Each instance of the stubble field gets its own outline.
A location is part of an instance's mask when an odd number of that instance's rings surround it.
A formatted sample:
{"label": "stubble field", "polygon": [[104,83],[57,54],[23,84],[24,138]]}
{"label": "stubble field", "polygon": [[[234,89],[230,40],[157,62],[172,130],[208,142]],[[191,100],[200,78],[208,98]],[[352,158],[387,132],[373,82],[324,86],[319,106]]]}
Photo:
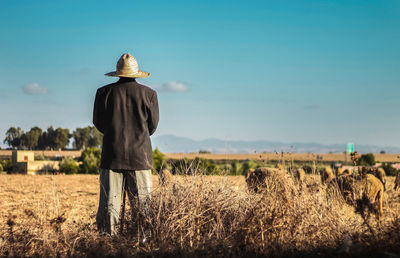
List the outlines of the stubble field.
{"label": "stubble field", "polygon": [[[388,178],[387,189],[384,195],[384,216],[379,220],[372,214],[366,213],[363,217],[355,211],[354,207],[348,205],[338,198],[327,196],[325,189],[317,176],[308,175],[304,186],[301,190],[288,175],[269,179],[267,193],[261,194],[248,193],[244,177],[202,176],[175,177],[170,185],[163,187],[158,187],[158,176],[153,176],[154,190],[149,214],[133,214],[133,220],[126,223],[121,235],[113,237],[99,235],[96,230],[95,220],[97,209],[99,184],[97,175],[45,176],[0,175],[0,256],[162,256],[168,255],[221,256],[271,255],[276,256],[361,256],[365,255],[388,256],[400,253],[400,193],[393,190],[393,178]],[[141,232],[149,232],[151,236],[145,243],[141,242]]]}

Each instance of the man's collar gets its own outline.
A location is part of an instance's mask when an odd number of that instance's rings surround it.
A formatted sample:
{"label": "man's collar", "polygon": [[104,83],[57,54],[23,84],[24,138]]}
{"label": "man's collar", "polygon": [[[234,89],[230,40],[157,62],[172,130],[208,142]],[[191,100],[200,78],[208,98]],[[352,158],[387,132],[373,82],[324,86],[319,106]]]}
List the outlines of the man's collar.
{"label": "man's collar", "polygon": [[136,79],[134,78],[120,77],[118,81],[118,83],[125,82],[136,82]]}

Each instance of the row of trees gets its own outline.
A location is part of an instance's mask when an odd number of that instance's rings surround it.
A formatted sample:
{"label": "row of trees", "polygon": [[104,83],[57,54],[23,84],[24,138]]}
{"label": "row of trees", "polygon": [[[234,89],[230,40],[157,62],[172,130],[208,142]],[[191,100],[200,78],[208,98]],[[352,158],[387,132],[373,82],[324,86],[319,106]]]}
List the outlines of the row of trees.
{"label": "row of trees", "polygon": [[101,145],[103,136],[95,127],[89,126],[82,128],[77,128],[71,134],[69,128],[58,128],[54,129],[52,125],[45,131],[36,126],[25,132],[19,127],[10,127],[6,133],[6,137],[3,142],[14,149],[29,149],[31,150],[38,149],[42,150],[47,149],[63,149],[68,146],[71,138],[73,138],[73,147],[76,149],[84,149],[87,147],[97,147]]}

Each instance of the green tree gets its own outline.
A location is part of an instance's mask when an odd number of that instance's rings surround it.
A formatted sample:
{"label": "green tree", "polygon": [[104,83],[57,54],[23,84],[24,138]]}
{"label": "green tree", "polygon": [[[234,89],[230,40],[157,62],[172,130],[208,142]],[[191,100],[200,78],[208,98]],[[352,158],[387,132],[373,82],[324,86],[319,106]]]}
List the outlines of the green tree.
{"label": "green tree", "polygon": [[91,174],[98,174],[100,169],[101,159],[101,149],[96,147],[90,147],[85,149],[82,153],[80,160],[82,161],[82,163],[80,167],[80,173]]}
{"label": "green tree", "polygon": [[22,137],[24,133],[22,129],[20,127],[14,128],[16,127],[10,127],[6,133],[6,137],[3,142],[12,148],[21,149],[22,145]]}
{"label": "green tree", "polygon": [[73,139],[74,137],[74,142],[73,144],[74,148],[79,149],[83,149],[87,147],[97,147],[101,146],[103,137],[102,133],[99,131],[93,126],[89,126],[82,128],[77,128],[72,134]]}
{"label": "green tree", "polygon": [[47,130],[46,132],[43,132],[38,141],[38,145],[40,149],[60,149],[64,148],[68,145],[69,141],[69,138],[72,136],[69,134],[69,130],[67,127],[66,129],[60,128],[54,129],[51,125]]}
{"label": "green tree", "polygon": [[37,148],[39,143],[39,139],[42,134],[42,129],[36,126],[36,127],[31,128],[30,131],[22,135],[22,145],[28,149],[33,149]]}
{"label": "green tree", "polygon": [[76,128],[76,129],[72,134],[73,140],[74,138],[73,147],[76,149],[83,149],[88,146],[88,145],[90,138],[90,127],[85,127],[83,128]]}
{"label": "green tree", "polygon": [[54,126],[51,126],[47,128],[47,131],[43,132],[41,136],[39,137],[38,144],[39,149],[47,149],[54,148],[54,145],[55,131],[53,127]]}
{"label": "green tree", "polygon": [[92,126],[91,128],[90,126],[90,137],[91,135],[88,145],[90,147],[101,147],[103,139],[103,135],[96,127]]}
{"label": "green tree", "polygon": [[367,153],[369,154],[362,154],[360,158],[359,158],[357,162],[359,164],[357,165],[366,166],[371,166],[375,165],[375,158],[373,154],[371,153]]}
{"label": "green tree", "polygon": [[66,147],[69,143],[69,139],[71,136],[68,128],[62,129],[64,128],[58,128],[55,130],[54,145],[55,149],[62,149]]}

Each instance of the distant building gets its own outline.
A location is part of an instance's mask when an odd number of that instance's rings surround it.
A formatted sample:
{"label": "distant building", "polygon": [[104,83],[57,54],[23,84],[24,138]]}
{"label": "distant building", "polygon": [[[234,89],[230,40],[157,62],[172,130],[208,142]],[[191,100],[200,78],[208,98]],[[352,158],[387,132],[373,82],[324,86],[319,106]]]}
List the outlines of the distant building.
{"label": "distant building", "polygon": [[17,150],[19,151],[13,151],[12,156],[12,160],[13,164],[20,162],[23,162],[34,161],[34,152],[32,151],[23,151]]}
{"label": "distant building", "polygon": [[26,151],[16,150],[18,151],[13,151],[12,156],[13,169],[13,173],[26,174],[33,175],[41,173],[52,172],[59,170],[59,161],[42,160],[44,161],[34,161],[34,151]]}

